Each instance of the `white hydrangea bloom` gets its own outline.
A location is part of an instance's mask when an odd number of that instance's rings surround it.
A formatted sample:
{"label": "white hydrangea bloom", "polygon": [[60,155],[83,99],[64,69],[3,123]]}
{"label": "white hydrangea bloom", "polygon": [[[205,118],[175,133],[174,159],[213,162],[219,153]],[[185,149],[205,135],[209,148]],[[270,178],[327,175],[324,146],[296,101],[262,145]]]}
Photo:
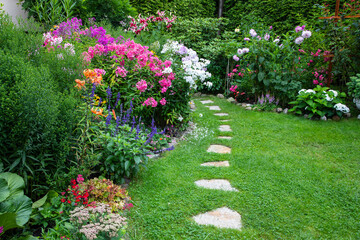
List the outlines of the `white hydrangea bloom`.
{"label": "white hydrangea bloom", "polygon": [[302,89],[297,93],[300,94],[302,92],[306,92],[306,89]]}
{"label": "white hydrangea bloom", "polygon": [[334,107],[337,111],[340,111],[344,113],[349,113],[350,111],[350,110],[346,105],[339,103],[337,104],[335,104]]}
{"label": "white hydrangea bloom", "polygon": [[309,93],[316,94],[316,93],[313,89],[309,89],[305,91],[305,93]]}

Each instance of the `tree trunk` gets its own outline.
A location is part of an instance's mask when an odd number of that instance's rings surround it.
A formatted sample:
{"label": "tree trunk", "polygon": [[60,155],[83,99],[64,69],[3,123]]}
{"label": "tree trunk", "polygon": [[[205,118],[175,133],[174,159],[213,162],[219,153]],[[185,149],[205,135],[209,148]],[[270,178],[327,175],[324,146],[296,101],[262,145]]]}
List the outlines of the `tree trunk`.
{"label": "tree trunk", "polygon": [[219,5],[218,18],[221,18],[223,16],[223,12],[224,2],[226,0],[219,0]]}

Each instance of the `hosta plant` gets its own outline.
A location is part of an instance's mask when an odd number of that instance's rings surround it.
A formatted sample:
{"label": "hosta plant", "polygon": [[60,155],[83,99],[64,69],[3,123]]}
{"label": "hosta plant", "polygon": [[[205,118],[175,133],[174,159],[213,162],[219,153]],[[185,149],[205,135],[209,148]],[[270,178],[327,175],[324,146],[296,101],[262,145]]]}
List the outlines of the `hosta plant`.
{"label": "hosta plant", "polygon": [[297,97],[295,101],[289,103],[295,106],[288,111],[291,112],[302,115],[307,114],[309,118],[318,117],[331,117],[337,114],[340,118],[345,113],[349,113],[350,111],[348,107],[343,104],[343,100],[346,96],[345,93],[332,90],[326,87],[322,87],[318,84],[317,87],[313,89],[304,89],[300,90]]}
{"label": "hosta plant", "polygon": [[30,217],[32,210],[32,202],[30,198],[24,195],[24,191],[25,185],[23,178],[14,173],[6,172],[0,174],[0,231],[0,236],[6,231],[10,229],[23,227],[28,221]]}

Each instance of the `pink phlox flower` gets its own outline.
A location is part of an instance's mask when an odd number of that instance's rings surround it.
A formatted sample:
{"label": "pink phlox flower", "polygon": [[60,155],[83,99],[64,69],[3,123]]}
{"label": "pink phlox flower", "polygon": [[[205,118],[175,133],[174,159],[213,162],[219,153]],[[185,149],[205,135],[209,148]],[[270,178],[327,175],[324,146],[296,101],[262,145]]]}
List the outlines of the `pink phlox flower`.
{"label": "pink phlox flower", "polygon": [[146,99],[143,104],[144,105],[149,106],[156,107],[158,103],[157,102],[154,98],[150,97],[151,98]]}
{"label": "pink phlox flower", "polygon": [[141,92],[144,92],[147,88],[147,82],[144,80],[142,80],[136,83],[136,85],[137,89]]}
{"label": "pink phlox flower", "polygon": [[173,81],[175,79],[175,75],[172,71],[172,73],[168,74],[167,78],[169,81]]}
{"label": "pink phlox flower", "polygon": [[168,60],[167,60],[162,64],[164,64],[166,68],[171,66],[172,62]]}
{"label": "pink phlox flower", "polygon": [[123,67],[117,67],[116,72],[115,71],[117,78],[118,76],[125,77],[126,77],[128,71]]}
{"label": "pink phlox flower", "polygon": [[238,86],[236,85],[232,85],[230,88],[230,90],[231,92],[236,93],[236,90]]}
{"label": "pink phlox flower", "polygon": [[162,105],[165,105],[166,103],[166,99],[164,98],[163,97],[160,101],[161,106]]}
{"label": "pink phlox flower", "polygon": [[77,180],[78,184],[79,184],[83,183],[84,179],[82,175],[80,173],[77,178]]}
{"label": "pink phlox flower", "polygon": [[171,85],[171,81],[165,78],[161,80],[160,79],[159,83],[161,87],[164,87],[169,88]]}
{"label": "pink phlox flower", "polygon": [[264,38],[267,42],[270,38],[270,34],[266,33],[264,37]]}
{"label": "pink phlox flower", "polygon": [[295,28],[295,32],[299,32],[303,30],[302,27],[298,26]]}
{"label": "pink phlox flower", "polygon": [[102,76],[106,74],[106,71],[103,69],[94,69],[95,73],[99,76],[99,75],[103,75]]}
{"label": "pink phlox flower", "polygon": [[165,93],[166,92],[168,88],[166,87],[164,87],[161,89],[161,93]]}

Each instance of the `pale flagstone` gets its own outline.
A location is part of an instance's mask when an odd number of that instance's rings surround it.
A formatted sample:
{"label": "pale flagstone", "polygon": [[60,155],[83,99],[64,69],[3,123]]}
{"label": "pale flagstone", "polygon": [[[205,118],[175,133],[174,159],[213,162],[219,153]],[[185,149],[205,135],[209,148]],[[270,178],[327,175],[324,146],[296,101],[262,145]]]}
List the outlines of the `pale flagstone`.
{"label": "pale flagstone", "polygon": [[226,207],[222,207],[215,210],[194,216],[193,218],[195,222],[201,225],[212,225],[219,228],[228,228],[240,230],[242,229],[241,215],[235,211],[232,210]]}
{"label": "pale flagstone", "polygon": [[219,106],[205,106],[207,107],[211,110],[221,110]]}
{"label": "pale flagstone", "polygon": [[229,132],[230,131],[231,132],[232,131],[230,127],[230,125],[220,125],[219,130],[223,132]]}
{"label": "pale flagstone", "polygon": [[201,164],[201,166],[205,166],[220,167],[228,167],[230,166],[228,161],[218,161],[216,162],[208,162]]}
{"label": "pale flagstone", "polygon": [[202,104],[215,103],[211,100],[203,100],[205,101],[200,101]]}
{"label": "pale flagstone", "polygon": [[229,140],[233,138],[229,136],[228,136],[218,136],[218,139],[228,139]]}
{"label": "pale flagstone", "polygon": [[231,148],[221,145],[210,145],[210,146],[207,151],[208,152],[220,153],[222,154],[231,153]]}
{"label": "pale flagstone", "polygon": [[233,191],[238,192],[238,190],[237,189],[232,187],[229,181],[224,179],[213,179],[209,180],[201,180],[195,181],[195,184],[200,187],[202,187],[208,189],[212,189],[228,191]]}
{"label": "pale flagstone", "polygon": [[230,114],[226,113],[216,113],[213,115],[218,116],[227,116]]}
{"label": "pale flagstone", "polygon": [[219,120],[222,122],[229,122],[231,120]]}

